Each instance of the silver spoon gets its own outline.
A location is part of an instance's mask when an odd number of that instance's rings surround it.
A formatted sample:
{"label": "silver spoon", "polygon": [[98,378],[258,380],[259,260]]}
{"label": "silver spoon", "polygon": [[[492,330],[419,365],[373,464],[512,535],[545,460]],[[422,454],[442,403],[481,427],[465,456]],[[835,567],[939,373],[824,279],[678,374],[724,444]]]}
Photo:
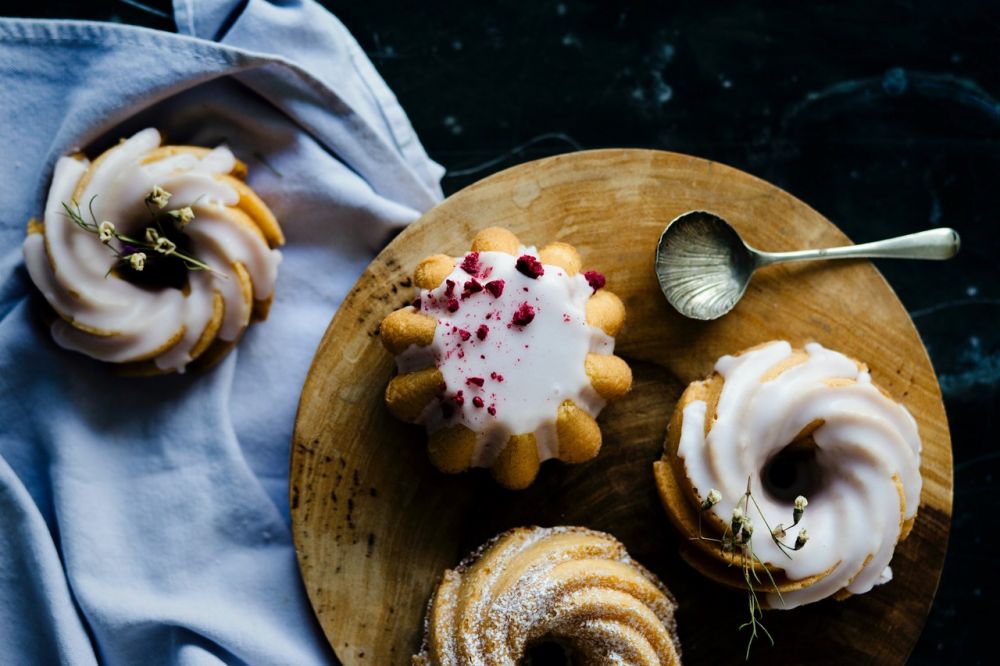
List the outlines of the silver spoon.
{"label": "silver spoon", "polygon": [[706,211],[690,211],[674,219],[662,233],[656,251],[655,269],[663,295],[679,313],[690,318],[704,320],[716,319],[729,312],[742,297],[754,271],[763,267],[784,262],[819,259],[864,258],[898,258],[944,260],[952,257],[959,251],[960,241],[958,233],[951,228],[939,228],[881,241],[852,246],[778,253],[763,252],[749,246],[723,218]]}

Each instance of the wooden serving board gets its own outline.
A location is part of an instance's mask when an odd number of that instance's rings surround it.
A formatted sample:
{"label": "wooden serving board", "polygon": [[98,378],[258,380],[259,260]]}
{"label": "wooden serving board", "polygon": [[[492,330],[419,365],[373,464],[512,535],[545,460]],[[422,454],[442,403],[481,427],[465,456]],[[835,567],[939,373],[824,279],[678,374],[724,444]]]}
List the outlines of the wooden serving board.
{"label": "wooden serving board", "polygon": [[[651,465],[660,456],[669,417],[684,385],[709,373],[717,357],[773,339],[786,339],[798,346],[813,340],[869,363],[874,380],[905,404],[916,418],[923,441],[923,493],[915,530],[895,552],[893,582],[845,602],[825,601],[801,609],[766,613],[765,624],[777,641],[773,648],[763,639],[753,645],[752,663],[904,663],[918,638],[933,599],[945,555],[952,506],[952,457],[947,422],[935,373],[911,320],[887,283],[868,261],[774,266],[758,274],[734,312],[713,323],[681,319],[662,298],[653,270],[654,247],[665,225],[684,210],[707,209],[728,219],[753,246],[776,251],[839,245],[850,241],[833,224],[792,196],[759,179],[717,163],[673,153],[637,150],[605,150],[557,156],[514,167],[458,192],[399,235],[367,268],[334,317],[319,347],[301,397],[291,454],[290,497],[295,544],[307,591],[325,634],[344,664],[406,664],[420,643],[425,605],[442,572],[496,533],[519,525],[581,525],[610,532],[672,589],[680,603],[678,620],[685,662],[695,664],[743,663],[747,634],[736,631],[747,615],[746,593],[720,588],[694,572],[678,556],[679,539],[659,505]],[[411,270],[427,254],[463,254],[477,231],[490,225],[508,226],[528,245],[565,240],[580,249],[586,268],[600,269],[627,306],[628,320],[616,348],[634,369],[633,393],[601,413],[604,446],[596,460],[580,465],[544,464],[536,483],[526,491],[504,491],[481,470],[457,476],[441,475],[427,460],[423,430],[394,420],[383,404],[383,392],[394,371],[392,359],[377,337],[381,318],[412,299]]]}

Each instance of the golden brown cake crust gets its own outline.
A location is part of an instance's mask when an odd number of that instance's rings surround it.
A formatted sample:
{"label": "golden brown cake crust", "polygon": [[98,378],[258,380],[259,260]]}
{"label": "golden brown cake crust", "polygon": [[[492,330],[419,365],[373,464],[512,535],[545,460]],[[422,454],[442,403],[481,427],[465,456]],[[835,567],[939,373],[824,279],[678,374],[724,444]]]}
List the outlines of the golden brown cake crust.
{"label": "golden brown cake crust", "polygon": [[553,639],[570,648],[575,663],[588,664],[626,663],[651,666],[681,663],[675,618],[676,602],[665,586],[650,572],[630,558],[622,545],[608,534],[577,527],[523,527],[506,532],[489,541],[445,574],[428,604],[422,649],[412,660],[413,665],[446,666],[519,663],[531,645]]}

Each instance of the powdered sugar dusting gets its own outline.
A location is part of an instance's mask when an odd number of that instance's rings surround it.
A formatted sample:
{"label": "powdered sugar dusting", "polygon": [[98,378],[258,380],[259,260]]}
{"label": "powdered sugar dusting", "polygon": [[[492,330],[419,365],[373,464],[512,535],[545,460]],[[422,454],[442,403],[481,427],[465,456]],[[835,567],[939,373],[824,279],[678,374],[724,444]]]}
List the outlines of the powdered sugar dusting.
{"label": "powdered sugar dusting", "polygon": [[517,664],[531,643],[543,640],[560,640],[587,663],[636,664],[679,664],[674,617],[676,602],[656,577],[629,558],[623,546],[609,535],[577,527],[518,528],[498,536],[446,574],[428,608],[425,640],[420,654],[414,657],[414,664],[475,666],[488,663]]}

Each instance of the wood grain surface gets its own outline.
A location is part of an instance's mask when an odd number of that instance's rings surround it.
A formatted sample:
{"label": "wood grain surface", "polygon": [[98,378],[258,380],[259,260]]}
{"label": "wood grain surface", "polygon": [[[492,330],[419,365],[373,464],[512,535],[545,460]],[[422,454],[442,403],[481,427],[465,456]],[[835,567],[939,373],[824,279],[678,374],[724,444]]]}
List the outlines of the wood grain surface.
{"label": "wood grain surface", "polygon": [[[792,611],[771,611],[764,619],[777,644],[755,643],[751,663],[904,663],[918,638],[934,596],[946,550],[952,503],[952,456],[947,422],[935,373],[911,320],[887,283],[868,261],[776,266],[758,273],[736,310],[714,323],[681,319],[662,298],[653,270],[654,245],[667,222],[686,210],[706,209],[725,217],[755,247],[776,251],[839,245],[850,241],[831,223],[789,194],[748,174],[706,160],[660,151],[604,150],[564,155],[516,166],[456,193],[402,233],[371,263],[339,309],[319,347],[301,397],[291,454],[290,497],[295,545],[307,591],[325,633],[344,664],[406,664],[420,643],[425,605],[442,572],[474,548],[502,530],[521,525],[583,525],[615,534],[635,558],[659,575],[678,597],[680,634],[686,663],[743,663],[747,633],[737,632],[747,613],[746,594],[716,586],[693,571],[678,557],[679,540],[658,502],[651,465],[660,456],[669,417],[684,385],[709,373],[717,357],[773,339],[786,339],[798,346],[813,340],[869,363],[874,380],[907,406],[916,418],[923,441],[921,507],[913,534],[895,551],[893,582],[845,602],[826,601]],[[462,254],[477,231],[490,225],[508,226],[528,245],[564,240],[579,248],[586,268],[600,269],[627,306],[628,320],[616,348],[634,369],[633,393],[601,413],[604,446],[597,459],[580,465],[544,464],[535,485],[524,491],[504,491],[481,469],[457,477],[440,474],[427,460],[423,430],[392,419],[383,403],[383,390],[395,371],[377,336],[381,318],[412,299],[411,271],[421,258],[434,253]]]}

